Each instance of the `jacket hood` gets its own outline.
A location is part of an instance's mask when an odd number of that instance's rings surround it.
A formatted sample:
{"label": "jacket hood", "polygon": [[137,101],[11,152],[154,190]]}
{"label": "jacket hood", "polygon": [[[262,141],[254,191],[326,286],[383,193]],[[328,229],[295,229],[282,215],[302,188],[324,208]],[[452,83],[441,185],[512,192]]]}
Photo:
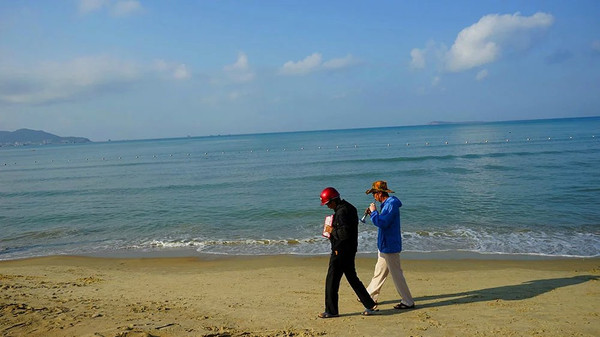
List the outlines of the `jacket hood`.
{"label": "jacket hood", "polygon": [[385,203],[389,202],[398,205],[398,207],[402,207],[402,202],[395,196],[389,196],[388,199],[386,199]]}

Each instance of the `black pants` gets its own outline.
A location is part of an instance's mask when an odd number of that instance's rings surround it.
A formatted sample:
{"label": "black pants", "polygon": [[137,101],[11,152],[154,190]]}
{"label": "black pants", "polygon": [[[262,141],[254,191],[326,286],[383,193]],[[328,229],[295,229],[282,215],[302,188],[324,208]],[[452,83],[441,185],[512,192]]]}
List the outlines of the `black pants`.
{"label": "black pants", "polygon": [[338,292],[342,275],[345,275],[350,285],[358,297],[366,308],[373,308],[375,303],[368,293],[365,287],[356,274],[355,265],[355,258],[356,252],[348,253],[335,255],[334,253],[331,253],[328,271],[326,279],[325,304],[325,311],[331,314],[339,315],[338,304],[339,297]]}

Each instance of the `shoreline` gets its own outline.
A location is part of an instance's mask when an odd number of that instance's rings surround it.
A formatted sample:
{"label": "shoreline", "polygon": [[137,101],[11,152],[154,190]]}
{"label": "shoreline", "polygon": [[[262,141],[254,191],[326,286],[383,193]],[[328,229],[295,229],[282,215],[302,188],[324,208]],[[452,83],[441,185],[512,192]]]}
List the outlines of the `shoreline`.
{"label": "shoreline", "polygon": [[[328,257],[330,252],[325,252],[318,254],[283,253],[275,254],[228,254],[220,253],[200,252],[192,248],[174,248],[166,250],[165,249],[157,250],[132,250],[128,249],[87,253],[73,254],[54,254],[39,256],[34,256],[18,257],[3,259],[0,258],[0,262],[31,259],[49,257],[59,257],[63,256],[80,257],[124,259],[136,258],[198,258],[204,260],[209,260],[233,258],[245,258],[278,257],[276,256],[287,257],[309,258],[314,257]],[[600,258],[600,256],[579,256],[557,255],[531,254],[513,253],[515,254],[503,253],[485,253],[462,250],[448,250],[428,252],[404,251],[400,254],[402,259],[411,260],[512,260],[520,261],[525,260],[538,260],[591,259]],[[367,253],[359,252],[356,257],[377,258],[376,252]]]}
{"label": "shoreline", "polygon": [[[462,259],[456,260],[430,259],[402,259],[404,273],[416,303],[416,309],[406,311],[392,309],[399,300],[392,281],[386,282],[379,299],[379,313],[372,317],[361,317],[362,307],[344,278],[340,284],[340,318],[322,320],[315,316],[323,310],[324,284],[329,256],[223,256],[211,259],[199,257],[165,257],[117,258],[78,256],[50,256],[0,262],[0,334],[7,336],[159,336],[163,337],[188,336],[372,336],[395,335],[432,336],[464,335],[549,336],[600,336],[600,282],[600,258],[580,258],[537,260]],[[362,255],[356,259],[357,274],[363,283],[369,283],[376,258]]]}

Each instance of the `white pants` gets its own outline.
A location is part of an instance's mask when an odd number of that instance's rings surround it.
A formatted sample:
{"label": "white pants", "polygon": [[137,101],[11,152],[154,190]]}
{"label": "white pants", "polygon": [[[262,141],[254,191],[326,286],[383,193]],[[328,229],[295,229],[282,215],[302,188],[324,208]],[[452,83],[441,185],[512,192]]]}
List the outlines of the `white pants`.
{"label": "white pants", "polygon": [[414,301],[411,294],[403,274],[403,271],[401,267],[400,257],[400,253],[391,253],[389,254],[378,252],[378,259],[375,268],[373,277],[367,289],[367,290],[376,303],[380,292],[380,291],[389,273],[390,272],[397,291],[400,295],[404,304],[410,306],[414,304]]}

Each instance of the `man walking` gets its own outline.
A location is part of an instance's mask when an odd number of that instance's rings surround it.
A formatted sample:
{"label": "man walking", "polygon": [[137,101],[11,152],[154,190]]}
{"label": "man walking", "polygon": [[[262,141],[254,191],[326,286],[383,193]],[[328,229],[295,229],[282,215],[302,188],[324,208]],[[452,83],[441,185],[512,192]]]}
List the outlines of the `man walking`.
{"label": "man walking", "polygon": [[378,228],[378,259],[375,268],[373,277],[367,289],[373,300],[377,302],[380,291],[389,273],[391,273],[396,289],[402,298],[400,303],[394,306],[395,309],[411,309],[415,307],[415,304],[403,274],[400,259],[400,253],[402,250],[402,241],[400,225],[400,208],[402,204],[398,197],[388,195],[395,192],[387,188],[387,181],[377,181],[372,184],[371,189],[367,190],[366,194],[373,194],[374,199],[382,204],[378,213],[375,203],[371,203],[369,209],[371,222]]}
{"label": "man walking", "polygon": [[319,318],[330,318],[339,316],[338,307],[338,292],[342,276],[345,275],[350,285],[358,297],[365,307],[362,315],[371,315],[375,313],[376,309],[376,304],[371,297],[358,277],[355,268],[355,257],[357,252],[358,240],[358,216],[356,208],[348,202],[340,198],[339,192],[334,187],[327,187],[322,191],[320,196],[321,204],[335,211],[333,218],[329,239],[331,243],[331,252],[328,271],[326,279],[325,308],[325,312],[318,315]]}

